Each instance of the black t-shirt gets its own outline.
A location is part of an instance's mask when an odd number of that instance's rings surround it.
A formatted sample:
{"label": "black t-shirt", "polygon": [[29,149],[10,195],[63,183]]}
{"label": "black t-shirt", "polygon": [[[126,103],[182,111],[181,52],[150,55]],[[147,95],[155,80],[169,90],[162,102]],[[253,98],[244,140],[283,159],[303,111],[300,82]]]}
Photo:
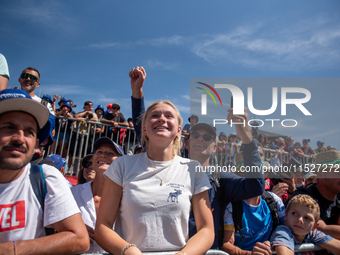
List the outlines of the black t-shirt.
{"label": "black t-shirt", "polygon": [[122,116],[124,115],[120,113],[116,116],[114,116],[110,113],[105,113],[103,117],[104,119],[114,121],[120,123],[125,122],[126,120],[124,116]]}
{"label": "black t-shirt", "polygon": [[314,184],[310,186],[309,187],[297,190],[293,193],[292,197],[299,194],[305,194],[310,195],[313,199],[317,201],[320,207],[320,217],[326,224],[333,225],[337,225],[337,220],[340,214],[340,194],[337,195],[337,199],[335,201],[331,201],[324,198],[318,190],[316,186],[316,184]]}

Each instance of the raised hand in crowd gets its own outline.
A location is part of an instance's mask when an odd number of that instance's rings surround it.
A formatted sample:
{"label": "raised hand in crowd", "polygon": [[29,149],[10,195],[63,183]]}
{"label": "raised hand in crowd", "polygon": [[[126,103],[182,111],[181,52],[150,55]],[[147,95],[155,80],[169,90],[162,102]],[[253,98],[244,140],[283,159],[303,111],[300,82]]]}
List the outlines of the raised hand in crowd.
{"label": "raised hand in crowd", "polygon": [[246,110],[246,108],[244,108],[244,114],[240,115],[234,115],[233,112],[233,108],[232,108],[228,110],[228,117],[227,115],[228,124],[235,123],[240,123],[242,122],[244,124],[237,124],[235,125],[236,131],[243,144],[247,144],[251,142],[253,139],[252,134],[250,130],[248,122],[249,120],[249,116]]}
{"label": "raised hand in crowd", "polygon": [[137,98],[139,98],[143,97],[143,92],[142,88],[146,77],[146,73],[144,68],[142,66],[140,67],[138,66],[134,68],[129,72],[129,76],[131,79],[131,83],[132,97]]}

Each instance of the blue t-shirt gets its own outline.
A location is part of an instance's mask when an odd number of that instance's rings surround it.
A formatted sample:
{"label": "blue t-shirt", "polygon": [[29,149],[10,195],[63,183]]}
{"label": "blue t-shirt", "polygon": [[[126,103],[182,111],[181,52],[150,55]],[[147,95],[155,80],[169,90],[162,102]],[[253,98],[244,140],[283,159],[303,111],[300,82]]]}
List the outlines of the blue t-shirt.
{"label": "blue t-shirt", "polygon": [[[296,245],[302,244],[300,242],[295,239],[293,232],[288,226],[280,225],[274,231],[270,239],[271,245],[273,249],[276,246],[284,246],[288,248],[294,252],[295,246]],[[321,245],[326,243],[332,240],[333,238],[316,229],[315,230],[311,230],[309,234],[307,234],[303,242],[304,243],[312,243],[316,245]],[[298,255],[302,255],[304,253],[300,252],[294,254]]]}
{"label": "blue t-shirt", "polygon": [[[235,231],[235,240],[234,245],[244,250],[252,251],[253,248],[257,242],[263,243],[269,239],[273,229],[273,222],[271,213],[269,208],[265,200],[261,197],[260,205],[255,206],[250,204],[243,200],[242,203],[243,208],[242,225],[241,234],[239,231]],[[225,230],[234,230],[234,224],[232,216],[232,203],[229,203],[225,211],[224,220]],[[279,219],[281,224],[285,222],[285,207],[282,201],[278,196],[271,192],[267,192],[272,195],[275,201],[277,206]],[[244,239],[241,242],[241,237]]]}

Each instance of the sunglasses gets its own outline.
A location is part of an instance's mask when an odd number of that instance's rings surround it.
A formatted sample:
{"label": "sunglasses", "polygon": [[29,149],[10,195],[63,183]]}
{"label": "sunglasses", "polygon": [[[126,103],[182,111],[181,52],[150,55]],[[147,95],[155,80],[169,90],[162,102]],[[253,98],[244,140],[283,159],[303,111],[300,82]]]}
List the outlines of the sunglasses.
{"label": "sunglasses", "polygon": [[116,107],[112,107],[112,110],[120,110],[120,108]]}
{"label": "sunglasses", "polygon": [[205,141],[211,141],[213,139],[213,135],[209,134],[202,134],[202,136],[200,133],[196,132],[192,132],[191,131],[190,136],[192,136],[196,139],[198,139],[201,135],[203,139]]}
{"label": "sunglasses", "polygon": [[310,143],[310,140],[304,140],[304,142],[309,143]]}
{"label": "sunglasses", "polygon": [[291,139],[287,139],[288,142],[293,142],[295,141]]}
{"label": "sunglasses", "polygon": [[265,136],[261,136],[258,138],[265,138]]}
{"label": "sunglasses", "polygon": [[38,80],[39,79],[35,76],[27,73],[22,73],[20,77],[20,78],[25,79],[30,78],[31,81],[37,82]]}
{"label": "sunglasses", "polygon": [[92,164],[92,162],[88,162],[90,161],[86,162],[82,162],[82,164],[83,168],[87,168],[91,166]]}

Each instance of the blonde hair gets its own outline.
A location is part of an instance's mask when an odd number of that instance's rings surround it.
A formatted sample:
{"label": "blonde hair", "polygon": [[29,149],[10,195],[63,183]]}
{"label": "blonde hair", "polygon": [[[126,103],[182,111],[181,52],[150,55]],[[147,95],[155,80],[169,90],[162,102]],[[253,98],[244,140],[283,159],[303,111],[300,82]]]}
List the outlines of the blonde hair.
{"label": "blonde hair", "polygon": [[315,220],[317,223],[320,217],[320,208],[318,204],[313,198],[308,195],[299,194],[301,195],[297,195],[292,198],[291,199],[288,204],[286,208],[286,213],[288,214],[293,205],[302,205],[312,210]]}
{"label": "blonde hair", "polygon": [[[181,116],[177,108],[169,101],[157,101],[150,105],[145,112],[142,121],[142,131],[141,142],[146,144],[146,151],[148,148],[149,139],[147,136],[144,131],[144,127],[146,122],[146,120],[151,110],[156,106],[161,104],[165,104],[169,106],[175,110],[177,119],[178,121],[178,126],[181,127],[183,121]],[[180,134],[176,136],[173,141],[173,155],[179,155],[180,153],[181,134]]]}

